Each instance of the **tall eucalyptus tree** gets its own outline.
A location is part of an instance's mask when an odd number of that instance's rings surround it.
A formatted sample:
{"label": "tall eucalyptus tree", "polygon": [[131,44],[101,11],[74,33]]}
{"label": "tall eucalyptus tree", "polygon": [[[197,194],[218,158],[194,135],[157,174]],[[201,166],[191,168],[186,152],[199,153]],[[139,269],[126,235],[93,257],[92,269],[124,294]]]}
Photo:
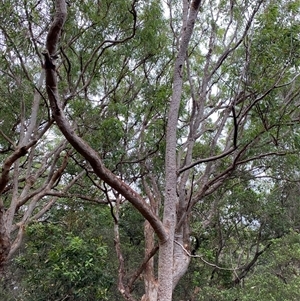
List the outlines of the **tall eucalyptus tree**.
{"label": "tall eucalyptus tree", "polygon": [[[249,186],[257,178],[271,178],[279,169],[270,162],[278,157],[289,158],[298,153],[299,91],[299,1],[199,1],[126,1],[75,1],[55,0],[39,2],[24,1],[16,11],[17,15],[22,13],[22,7],[28,10],[23,26],[36,57],[43,62],[47,95],[53,118],[58,128],[70,144],[84,159],[74,158],[85,171],[110,205],[115,225],[115,242],[119,265],[118,288],[126,300],[171,301],[175,286],[187,271],[192,255],[191,219],[200,218],[200,232],[209,229],[221,213],[226,217],[231,208],[235,208],[234,195],[232,203],[223,203],[221,196],[228,198],[235,192],[236,182],[248,175]],[[118,227],[122,218],[120,210],[126,200],[145,218],[145,258],[140,267],[129,277],[126,273]],[[268,244],[255,241],[257,248],[239,268],[239,280],[248,271]],[[134,296],[134,284],[142,273],[146,289],[143,296]],[[262,233],[264,220],[256,219],[257,230]],[[236,275],[235,267],[239,263],[233,263],[232,274]],[[247,213],[239,215],[245,221]],[[30,61],[37,70],[42,68]],[[14,47],[18,49],[16,42],[12,39]],[[46,41],[45,50],[40,46]],[[34,144],[26,144],[27,150]],[[158,261],[154,256],[158,249]],[[277,184],[271,181],[271,188]],[[218,220],[223,223],[222,215]],[[22,67],[22,55],[19,60]]]}
{"label": "tall eucalyptus tree", "polygon": [[[168,2],[170,27],[173,31],[173,43],[167,46],[175,56],[173,62],[173,76],[170,99],[165,99],[167,105],[166,126],[163,130],[165,166],[162,172],[163,179],[150,167],[154,157],[137,155],[131,164],[140,164],[147,174],[140,174],[143,189],[138,189],[137,184],[128,184],[121,168],[114,172],[106,166],[104,155],[80,136],[67,117],[65,110],[72,97],[62,94],[58,84],[58,75],[54,60],[59,43],[65,43],[64,25],[68,16],[67,6],[64,0],[57,0],[55,15],[47,36],[45,52],[46,87],[54,119],[67,140],[90,164],[98,178],[112,188],[119,203],[125,198],[142,214],[157,236],[159,245],[158,274],[156,279],[152,263],[144,264],[147,272],[145,276],[146,290],[142,300],[171,300],[173,290],[189,265],[190,251],[189,221],[195,205],[213,193],[241,167],[251,170],[260,166],[261,159],[296,151],[293,144],[286,139],[291,134],[291,129],[298,121],[298,56],[297,52],[298,38],[295,16],[299,9],[296,3],[276,3],[263,1],[231,2],[204,2],[198,1]],[[148,4],[135,1],[124,3],[128,7],[126,13],[132,20],[132,25],[124,29],[120,21],[120,30],[110,34],[95,36],[99,43],[88,51],[92,54],[85,62],[78,62],[81,66],[75,88],[90,95],[89,88],[94,76],[106,77],[105,70],[101,65],[106,52],[122,48],[118,45],[130,48],[132,41],[143,36],[135,36],[138,31],[147,30],[150,24],[142,21],[147,7],[159,4],[154,1]],[[133,300],[130,287],[123,282],[122,256],[119,249],[120,268],[119,289],[126,299]],[[128,85],[125,78],[115,74],[113,91],[117,91],[123,85]],[[133,72],[138,72],[134,52],[125,67]],[[94,2],[94,8],[89,10],[109,13],[109,8]],[[202,221],[204,227],[209,224],[218,200],[212,206],[207,219]],[[148,120],[143,120],[138,138],[147,133]],[[106,103],[101,96],[108,97],[104,87],[100,87],[99,106]],[[147,81],[160,68],[155,68],[144,74]],[[151,98],[144,98],[145,111],[152,105]],[[142,96],[137,94],[130,102],[139,104]],[[84,73],[91,66],[95,72],[87,78]],[[288,38],[279,39],[275,34],[283,31]],[[83,16],[81,22],[92,27],[97,25],[92,22],[88,23]],[[289,12],[289,18],[281,14],[281,9]],[[159,214],[159,200],[163,207],[163,213]],[[147,244],[152,245],[148,229]],[[119,116],[119,120],[127,128],[125,120]],[[268,52],[260,48],[268,44]],[[144,69],[148,65],[145,59],[142,64]],[[67,78],[63,77],[61,82],[66,82]],[[114,215],[117,224],[119,217]],[[148,261],[152,254],[151,250],[148,256]],[[126,121],[132,122],[131,116]],[[165,186],[159,191],[158,186]],[[178,14],[181,18],[179,26]],[[276,53],[280,47],[281,53]],[[148,199],[143,195],[144,190]]]}

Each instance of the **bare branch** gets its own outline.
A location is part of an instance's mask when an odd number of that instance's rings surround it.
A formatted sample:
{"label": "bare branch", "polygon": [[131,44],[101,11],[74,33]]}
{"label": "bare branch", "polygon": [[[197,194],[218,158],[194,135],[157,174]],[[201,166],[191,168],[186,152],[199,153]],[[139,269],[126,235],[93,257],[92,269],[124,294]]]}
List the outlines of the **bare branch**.
{"label": "bare branch", "polygon": [[15,143],[14,144],[14,140],[13,142],[0,128],[0,133],[5,139],[6,140],[12,145],[15,150],[17,147]]}
{"label": "bare branch", "polygon": [[133,290],[133,286],[135,282],[138,278],[141,275],[150,259],[156,254],[159,248],[159,246],[157,245],[148,253],[140,266],[130,278],[128,282],[128,286],[131,292]]}
{"label": "bare branch", "polygon": [[4,162],[0,179],[0,194],[2,193],[9,180],[9,175],[10,169],[14,162],[18,159],[26,154],[28,149],[34,144],[37,142],[35,141],[33,142],[32,142],[25,147],[17,148]]}
{"label": "bare branch", "polygon": [[204,256],[198,255],[193,255],[187,250],[186,249],[182,244],[177,241],[174,241],[174,243],[175,243],[181,247],[186,254],[190,257],[195,258],[199,258],[206,264],[212,267],[216,268],[220,270],[235,271],[236,271],[242,268],[238,267],[240,268],[224,268],[217,265],[209,262],[202,257]]}
{"label": "bare branch", "polygon": [[207,158],[201,159],[193,163],[178,170],[178,173],[181,173],[199,164],[209,162],[214,161],[221,158],[225,157],[235,151],[236,148],[234,147],[223,153],[219,155],[214,156]]}

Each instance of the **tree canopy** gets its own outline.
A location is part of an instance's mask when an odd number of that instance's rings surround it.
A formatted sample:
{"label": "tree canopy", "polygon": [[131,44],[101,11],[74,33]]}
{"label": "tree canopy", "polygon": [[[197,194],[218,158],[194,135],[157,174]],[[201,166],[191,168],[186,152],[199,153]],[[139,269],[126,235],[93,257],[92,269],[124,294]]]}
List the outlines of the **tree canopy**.
{"label": "tree canopy", "polygon": [[[16,292],[38,300],[89,300],[112,298],[118,299],[116,288],[125,300],[160,301],[182,300],[187,297],[192,300],[249,300],[258,295],[253,288],[258,287],[261,300],[273,297],[278,300],[286,294],[289,300],[297,300],[299,249],[298,193],[299,189],[299,121],[300,1],[253,0],[249,1],[152,1],[122,0],[114,1],[10,0],[2,3],[0,33],[0,162],[2,168],[0,178],[0,262],[2,275],[5,264],[12,262],[18,272],[4,283],[18,281]],[[32,292],[31,287],[41,278],[45,279],[38,291]],[[274,283],[278,283],[279,293],[274,293]],[[292,246],[284,252],[284,245]]]}

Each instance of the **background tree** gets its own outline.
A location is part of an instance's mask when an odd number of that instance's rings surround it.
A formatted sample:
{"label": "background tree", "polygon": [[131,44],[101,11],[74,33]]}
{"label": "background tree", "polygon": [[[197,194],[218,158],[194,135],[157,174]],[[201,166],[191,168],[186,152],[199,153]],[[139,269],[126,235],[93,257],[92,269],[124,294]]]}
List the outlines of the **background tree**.
{"label": "background tree", "polygon": [[45,37],[47,25],[38,24],[39,20],[46,18],[44,4],[28,1],[21,2],[12,1],[3,4],[0,12],[2,21],[0,32],[1,45],[0,50],[1,94],[0,127],[0,160],[1,164],[0,187],[0,264],[1,268],[10,257],[14,254],[21,244],[23,235],[26,227],[30,222],[38,220],[55,204],[59,197],[75,196],[96,202],[95,196],[81,195],[81,190],[76,187],[70,193],[70,188],[80,180],[87,172],[76,166],[79,162],[67,142],[54,127],[44,87],[45,75],[41,67],[42,61],[41,49],[42,41]]}

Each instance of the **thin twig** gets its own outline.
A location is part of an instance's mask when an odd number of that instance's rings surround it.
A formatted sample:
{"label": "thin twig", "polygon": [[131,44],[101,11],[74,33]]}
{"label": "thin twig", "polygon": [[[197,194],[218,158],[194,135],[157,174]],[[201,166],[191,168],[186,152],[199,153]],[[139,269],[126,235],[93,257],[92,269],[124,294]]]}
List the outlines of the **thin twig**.
{"label": "thin twig", "polygon": [[193,255],[187,250],[186,249],[182,244],[177,241],[174,240],[175,243],[181,247],[186,254],[190,257],[195,258],[199,258],[206,264],[210,266],[221,270],[234,271],[234,272],[238,270],[242,269],[242,267],[238,268],[224,268],[212,263],[211,263],[204,259],[202,255]]}
{"label": "thin twig", "polygon": [[17,147],[13,141],[6,135],[5,134],[0,128],[0,133],[14,148],[15,150]]}

